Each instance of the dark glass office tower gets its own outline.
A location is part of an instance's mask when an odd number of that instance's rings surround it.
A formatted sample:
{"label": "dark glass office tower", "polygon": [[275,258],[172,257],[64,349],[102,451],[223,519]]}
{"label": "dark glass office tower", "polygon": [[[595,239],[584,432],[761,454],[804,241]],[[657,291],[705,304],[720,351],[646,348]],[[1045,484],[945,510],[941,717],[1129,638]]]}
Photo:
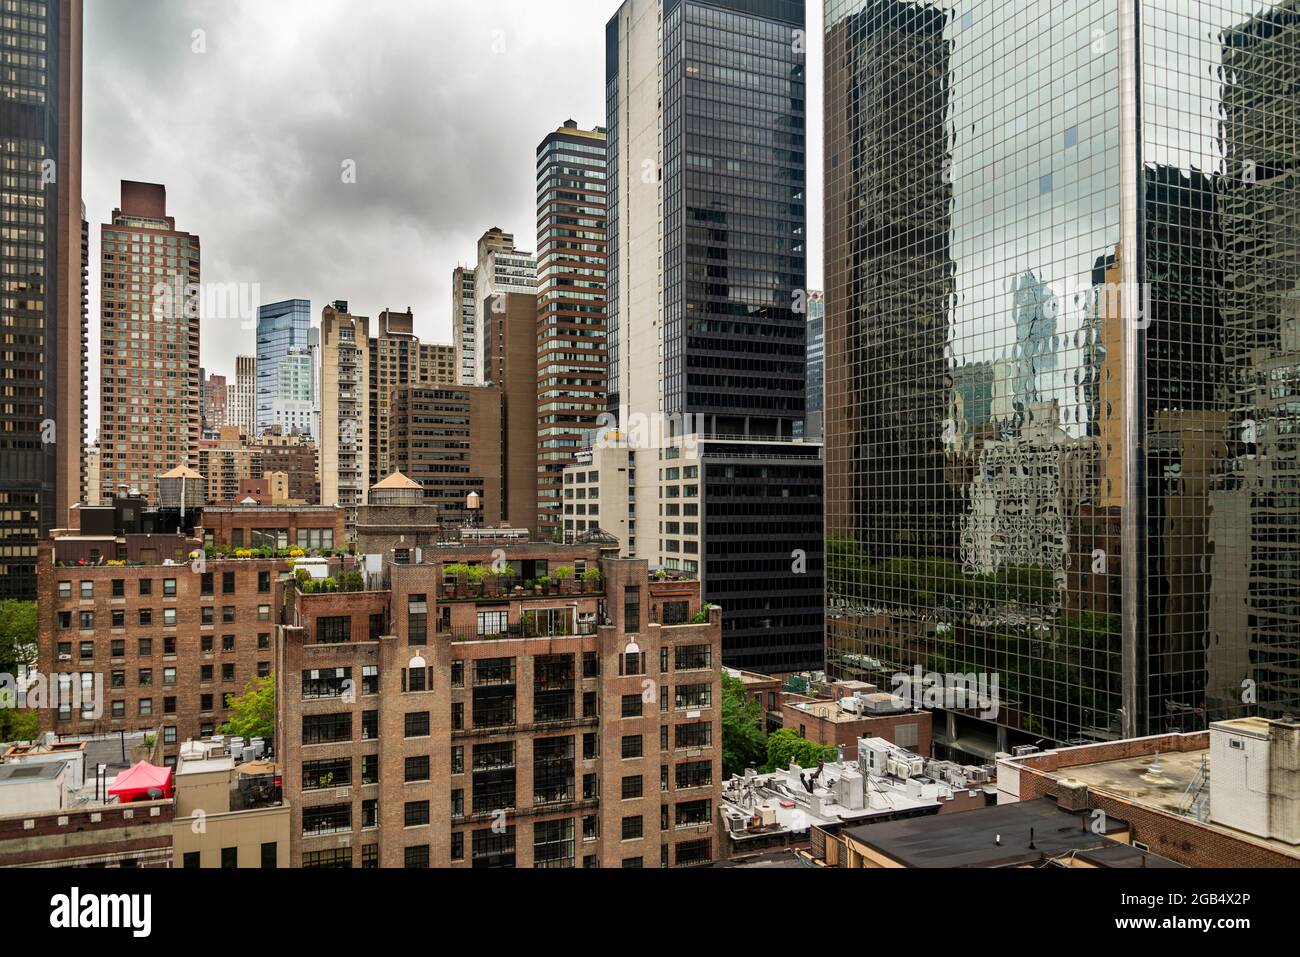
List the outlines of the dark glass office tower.
{"label": "dark glass office tower", "polygon": [[[663,424],[664,441],[651,442],[659,458],[638,451],[635,501],[638,553],[665,567],[700,572],[707,598],[724,608],[724,654],[729,665],[777,672],[822,666],[821,446],[801,441],[805,416],[806,290],[806,100],[804,2],[795,0],[628,0],[607,28],[607,87],[610,191],[610,374],[608,406],[628,433],[650,420]],[[702,484],[677,485],[672,476],[697,467]],[[683,458],[677,439],[694,435],[694,451]]]}
{"label": "dark glass office tower", "polygon": [[1300,704],[1300,236],[1300,84],[1300,15],[1296,3],[1075,0],[826,0],[827,300],[826,312],[828,667],[889,686],[899,671],[972,675],[999,680],[997,707],[947,711],[936,743],[976,757],[1023,742],[1089,740],[1191,729],[1238,714],[1280,715]]}
{"label": "dark glass office tower", "polygon": [[0,162],[5,184],[0,196],[0,344],[0,563],[0,598],[35,599],[37,542],[53,528],[67,526],[69,507],[80,501],[85,408],[86,319],[83,279],[84,262],[81,196],[81,108],[82,0],[47,0],[29,3],[5,3],[0,21]]}

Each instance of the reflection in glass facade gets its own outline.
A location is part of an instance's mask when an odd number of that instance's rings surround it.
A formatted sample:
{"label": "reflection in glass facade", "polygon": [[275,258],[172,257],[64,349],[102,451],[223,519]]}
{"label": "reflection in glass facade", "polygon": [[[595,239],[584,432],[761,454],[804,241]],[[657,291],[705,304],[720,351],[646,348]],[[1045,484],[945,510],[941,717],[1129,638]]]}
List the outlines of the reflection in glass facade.
{"label": "reflection in glass facade", "polygon": [[316,397],[312,393],[311,367],[314,343],[311,339],[311,303],[306,300],[291,300],[258,307],[256,369],[256,432],[258,437],[279,424],[287,435],[295,428],[310,433]]}
{"label": "reflection in glass facade", "polygon": [[884,684],[903,670],[999,676],[997,717],[950,711],[935,740],[976,755],[1017,744],[1189,730],[1242,713],[1278,716],[1300,703],[1300,167],[1296,120],[1300,99],[1300,7],[1295,0],[1142,0],[1134,17],[1112,0],[826,0],[827,317],[826,321],[828,670]]}

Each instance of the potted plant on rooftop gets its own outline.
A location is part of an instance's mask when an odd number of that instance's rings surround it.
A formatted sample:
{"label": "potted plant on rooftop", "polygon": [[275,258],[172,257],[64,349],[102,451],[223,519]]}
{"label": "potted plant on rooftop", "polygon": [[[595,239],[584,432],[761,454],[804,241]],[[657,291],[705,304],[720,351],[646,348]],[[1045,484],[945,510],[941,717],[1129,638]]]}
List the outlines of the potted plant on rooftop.
{"label": "potted plant on rooftop", "polygon": [[559,584],[559,590],[562,595],[565,590],[565,583],[573,577],[574,573],[574,568],[570,566],[562,566],[556,569],[555,576]]}

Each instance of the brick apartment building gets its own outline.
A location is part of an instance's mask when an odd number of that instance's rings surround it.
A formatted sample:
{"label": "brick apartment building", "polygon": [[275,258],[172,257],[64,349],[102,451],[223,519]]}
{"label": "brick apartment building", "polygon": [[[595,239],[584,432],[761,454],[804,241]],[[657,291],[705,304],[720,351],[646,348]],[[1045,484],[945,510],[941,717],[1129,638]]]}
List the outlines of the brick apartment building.
{"label": "brick apartment building", "polygon": [[164,762],[173,765],[184,740],[214,734],[229,717],[228,699],[243,692],[252,678],[269,675],[275,661],[274,642],[289,562],[288,558],[191,558],[203,547],[324,549],[342,543],[342,512],[334,509],[294,510],[251,508],[212,510],[215,528],[157,534],[65,534],[41,544],[38,561],[38,665],[40,672],[92,689],[97,676],[103,687],[102,713],[70,706],[41,711],[41,730],[63,735],[99,735],[121,731],[161,729]]}
{"label": "brick apartment building", "polygon": [[[387,566],[390,590],[345,594],[290,594],[279,644],[277,742],[284,759],[285,799],[292,809],[293,865],[309,867],[685,867],[717,859],[716,813],[721,791],[721,614],[702,609],[698,581],[652,581],[645,562],[605,557],[597,547],[481,543],[445,546],[423,552],[424,564]],[[500,576],[475,584],[462,566],[489,567],[505,553]]]}

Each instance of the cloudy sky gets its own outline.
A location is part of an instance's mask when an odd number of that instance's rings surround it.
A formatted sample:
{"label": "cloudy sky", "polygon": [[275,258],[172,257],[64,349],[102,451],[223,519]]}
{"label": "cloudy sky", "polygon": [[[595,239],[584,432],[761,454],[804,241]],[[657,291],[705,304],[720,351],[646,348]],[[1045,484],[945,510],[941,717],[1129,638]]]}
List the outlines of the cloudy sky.
{"label": "cloudy sky", "polygon": [[[359,315],[412,307],[421,339],[451,342],[451,271],[474,257],[476,239],[492,225],[514,232],[521,247],[535,248],[535,145],[568,117],[585,127],[604,124],[604,27],[621,0],[93,0],[86,4],[84,188],[92,242],[92,347],[98,338],[98,233],[117,205],[120,179],[164,183],[177,227],[200,235],[205,282],[257,284],[263,302],[308,298],[316,321],[326,302],[344,298]],[[235,320],[203,324],[202,359],[208,370],[232,375],[236,354],[254,354],[253,333]],[[820,287],[820,217],[810,224],[810,286]],[[808,67],[817,87],[810,96],[810,116],[820,116],[820,61],[814,48]],[[821,170],[820,121],[810,127],[810,169]],[[819,37],[820,0],[811,0],[809,37]],[[811,177],[810,208],[821,209],[819,175]],[[91,361],[92,410],[97,409],[98,362]],[[342,165],[355,161],[356,183],[343,183]]]}

